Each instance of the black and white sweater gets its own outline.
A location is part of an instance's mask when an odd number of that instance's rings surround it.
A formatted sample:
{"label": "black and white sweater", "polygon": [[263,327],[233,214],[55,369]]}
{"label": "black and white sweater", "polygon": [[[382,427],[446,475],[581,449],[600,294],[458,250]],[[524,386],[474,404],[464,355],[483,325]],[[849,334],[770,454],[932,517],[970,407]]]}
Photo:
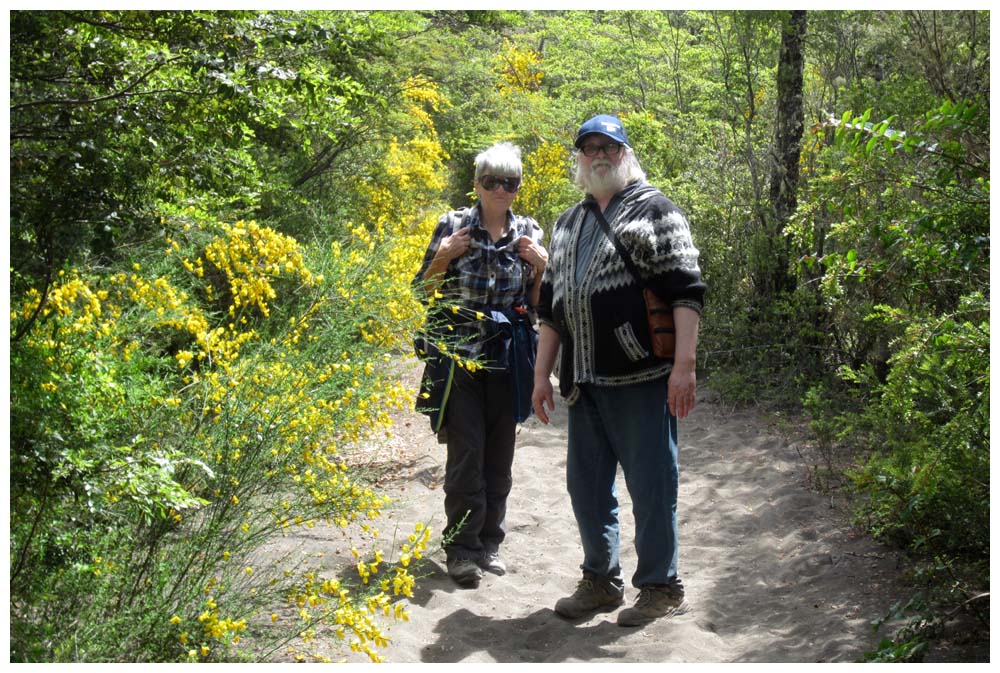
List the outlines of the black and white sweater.
{"label": "black and white sweater", "polygon": [[[603,236],[581,282],[576,282],[577,247],[586,210],[581,203],[565,211],[556,222],[549,246],[549,260],[543,277],[538,311],[540,321],[560,333],[562,352],[559,369],[560,389],[562,396],[573,398],[575,384],[624,385],[648,381],[668,374],[673,363],[652,357],[642,290],[607,237]],[[706,288],[698,264],[698,252],[692,241],[689,224],[680,210],[655,187],[645,182],[632,184],[616,196],[621,203],[610,225],[632,257],[641,275],[655,293],[673,306],[685,306],[701,313]]]}

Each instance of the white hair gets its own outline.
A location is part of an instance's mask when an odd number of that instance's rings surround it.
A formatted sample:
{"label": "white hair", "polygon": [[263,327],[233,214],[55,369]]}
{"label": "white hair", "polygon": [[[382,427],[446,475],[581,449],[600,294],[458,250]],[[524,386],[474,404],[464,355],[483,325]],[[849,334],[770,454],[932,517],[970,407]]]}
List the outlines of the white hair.
{"label": "white hair", "polygon": [[586,193],[594,193],[595,190],[600,191],[610,190],[615,193],[634,181],[646,180],[646,174],[642,169],[631,147],[625,145],[622,149],[625,154],[616,168],[609,173],[607,182],[595,180],[590,170],[585,169],[581,164],[579,150],[575,153],[572,171],[574,183]]}
{"label": "white hair", "polygon": [[481,152],[475,157],[475,179],[477,180],[483,175],[489,174],[501,177],[522,177],[521,149],[509,142],[500,142]]}

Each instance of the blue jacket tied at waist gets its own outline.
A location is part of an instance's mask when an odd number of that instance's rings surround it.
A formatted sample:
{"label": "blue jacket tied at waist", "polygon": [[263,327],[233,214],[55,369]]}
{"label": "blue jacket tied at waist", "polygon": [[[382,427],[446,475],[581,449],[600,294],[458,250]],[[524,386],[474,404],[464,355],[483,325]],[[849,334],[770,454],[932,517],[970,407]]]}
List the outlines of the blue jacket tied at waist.
{"label": "blue jacket tied at waist", "polygon": [[[524,422],[532,413],[531,397],[533,386],[533,373],[537,349],[538,335],[526,310],[516,308],[501,310],[490,310],[488,314],[483,349],[483,366],[488,369],[507,370],[511,376],[513,412],[516,422]],[[444,424],[445,412],[455,372],[456,363],[453,358],[441,353],[429,340],[418,338],[416,345],[418,355],[424,359],[426,364],[415,406],[416,410],[429,416],[433,432],[440,432]]]}

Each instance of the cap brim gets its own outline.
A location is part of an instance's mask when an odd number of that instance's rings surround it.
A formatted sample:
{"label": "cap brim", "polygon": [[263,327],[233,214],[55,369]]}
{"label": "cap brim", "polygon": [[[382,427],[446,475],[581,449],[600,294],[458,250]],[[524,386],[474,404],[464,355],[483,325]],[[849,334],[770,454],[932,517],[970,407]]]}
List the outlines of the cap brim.
{"label": "cap brim", "polygon": [[588,138],[595,135],[600,135],[608,138],[615,142],[620,143],[628,147],[630,147],[629,143],[623,140],[599,131],[592,131],[578,137],[574,143],[574,147],[577,149],[581,148],[584,141]]}
{"label": "cap brim", "polygon": [[595,135],[599,135],[607,137],[618,142],[616,139],[601,132],[597,131],[590,131],[578,137],[575,142],[574,145],[577,149],[581,148],[583,143],[586,139]]}

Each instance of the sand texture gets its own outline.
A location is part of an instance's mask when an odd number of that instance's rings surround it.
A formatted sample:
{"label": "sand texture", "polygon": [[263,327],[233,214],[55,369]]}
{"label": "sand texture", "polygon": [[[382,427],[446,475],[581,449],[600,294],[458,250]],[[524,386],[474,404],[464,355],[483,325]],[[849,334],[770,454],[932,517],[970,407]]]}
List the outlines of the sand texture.
{"label": "sand texture", "polygon": [[[853,662],[887,634],[873,632],[870,621],[884,615],[903,592],[895,583],[899,571],[894,553],[852,530],[846,513],[829,497],[806,487],[807,467],[792,442],[761,430],[762,425],[753,415],[728,411],[702,398],[694,412],[680,424],[680,570],[692,611],[636,629],[617,627],[614,611],[571,623],[553,613],[555,600],[572,592],[580,575],[581,549],[565,486],[566,406],[560,399],[548,427],[533,418],[518,429],[513,486],[507,517],[508,537],[501,551],[510,571],[503,577],[487,574],[477,589],[461,589],[447,577],[441,550],[430,557],[410,607],[411,621],[391,626],[391,643],[384,653],[387,662]],[[427,522],[438,532],[443,524],[443,479],[445,447],[437,443],[423,415],[403,413],[394,444],[408,458],[397,462],[384,486],[396,503],[380,530],[410,532],[416,522]],[[619,471],[623,571],[628,579],[635,567],[631,503]],[[636,589],[626,586],[626,605],[635,600]]]}

